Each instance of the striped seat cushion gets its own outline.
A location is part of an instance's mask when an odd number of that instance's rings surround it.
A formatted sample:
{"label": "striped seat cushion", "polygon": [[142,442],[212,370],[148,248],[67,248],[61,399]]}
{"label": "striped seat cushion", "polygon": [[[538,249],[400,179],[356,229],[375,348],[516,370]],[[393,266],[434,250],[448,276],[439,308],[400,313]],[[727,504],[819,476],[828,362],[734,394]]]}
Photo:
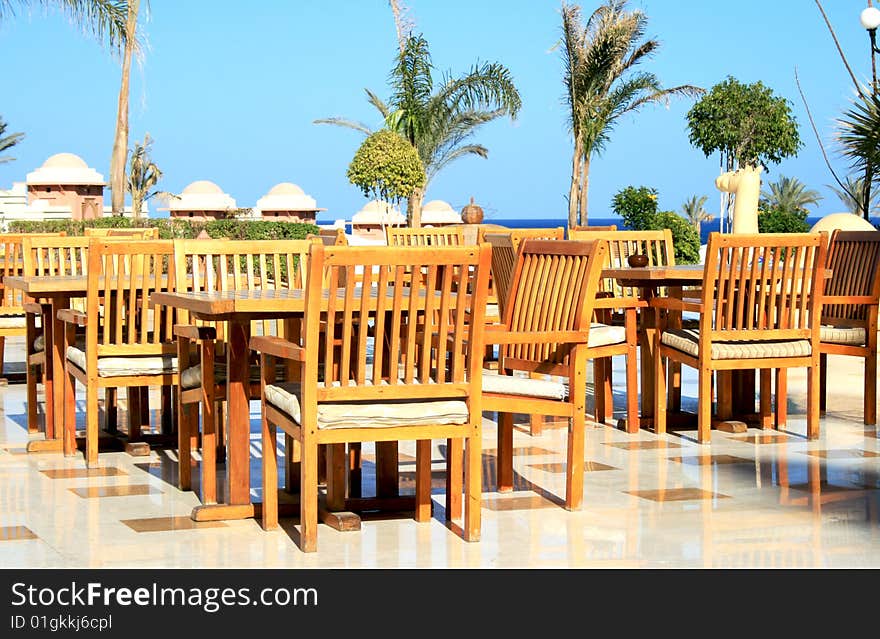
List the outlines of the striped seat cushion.
{"label": "striped seat cushion", "polygon": [[[98,359],[98,377],[112,377],[146,375],[153,375],[177,372],[177,358],[173,356],[132,356],[128,357],[103,357]],[[67,350],[67,359],[83,370],[86,368],[86,355],[85,350],[70,345]]]}
{"label": "striped seat cushion", "polygon": [[[469,418],[467,404],[460,400],[390,400],[379,403],[369,402],[347,402],[318,404],[317,425],[319,429],[364,428],[378,428],[438,424],[465,424]],[[300,384],[292,382],[267,385],[265,391],[265,398],[268,403],[287,414],[297,423],[301,424],[301,412],[299,398]]]}
{"label": "striped seat cushion", "polygon": [[[182,371],[180,378],[180,384],[182,388],[187,389],[197,388],[201,385],[202,377],[202,369],[201,362]],[[214,381],[218,384],[222,384],[226,382],[227,376],[227,368],[225,360],[215,360],[214,373]],[[250,370],[249,381],[253,383],[259,383],[261,378],[261,368],[257,365],[251,365]],[[284,362],[278,362],[276,366],[276,378],[284,378],[285,368]]]}
{"label": "striped seat cushion", "polygon": [[519,375],[505,375],[484,371],[482,377],[482,391],[486,393],[563,400],[568,398],[568,387],[563,383],[547,379],[534,379]]}
{"label": "striped seat cushion", "polygon": [[599,323],[591,323],[588,339],[588,347],[595,347],[604,346],[622,343],[626,341],[626,331],[624,326],[615,326]]}
{"label": "striped seat cushion", "polygon": [[[717,342],[711,344],[711,359],[715,360],[726,359],[755,359],[785,357],[802,357],[811,355],[811,349],[809,340],[796,339],[794,340],[755,341]],[[699,329],[671,329],[663,332],[661,336],[661,343],[693,356],[697,358],[699,351]]]}
{"label": "striped seat cushion", "polygon": [[866,331],[864,327],[849,327],[822,325],[820,328],[820,341],[829,343],[833,343],[847,345],[864,345],[866,342]]}
{"label": "striped seat cushion", "polygon": [[25,315],[0,315],[0,329],[25,329],[26,327]]}

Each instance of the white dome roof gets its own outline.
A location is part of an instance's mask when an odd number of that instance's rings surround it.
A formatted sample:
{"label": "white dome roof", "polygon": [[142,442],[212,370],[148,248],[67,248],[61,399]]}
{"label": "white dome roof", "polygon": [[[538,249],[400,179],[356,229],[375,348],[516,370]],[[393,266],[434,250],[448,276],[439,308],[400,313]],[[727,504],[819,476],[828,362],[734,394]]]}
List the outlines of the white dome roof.
{"label": "white dome roof", "polygon": [[433,200],[426,203],[422,206],[421,219],[422,224],[443,223],[461,223],[462,221],[460,213],[454,210],[449,203],[442,200]]}
{"label": "white dome roof", "polygon": [[105,185],[103,176],[93,169],[88,167],[87,163],[77,155],[70,153],[59,153],[49,157],[42,166],[27,174],[26,181],[28,185]]}
{"label": "white dome roof", "polygon": [[406,224],[406,217],[403,215],[388,202],[377,200],[373,200],[365,204],[362,209],[353,215],[352,220],[352,224]]}
{"label": "white dome roof", "polygon": [[255,209],[258,214],[263,211],[315,211],[324,210],[317,207],[315,199],[305,194],[302,188],[290,182],[283,182],[276,185],[263,197],[258,200]]}
{"label": "white dome roof", "polygon": [[237,208],[235,200],[214,183],[207,180],[194,181],[182,190],[178,197],[171,198],[168,207],[170,211],[225,211]]}
{"label": "white dome roof", "polygon": [[827,231],[830,234],[834,229],[849,230],[876,230],[873,224],[856,214],[845,212],[840,213],[835,213],[824,216],[811,227],[811,232]]}

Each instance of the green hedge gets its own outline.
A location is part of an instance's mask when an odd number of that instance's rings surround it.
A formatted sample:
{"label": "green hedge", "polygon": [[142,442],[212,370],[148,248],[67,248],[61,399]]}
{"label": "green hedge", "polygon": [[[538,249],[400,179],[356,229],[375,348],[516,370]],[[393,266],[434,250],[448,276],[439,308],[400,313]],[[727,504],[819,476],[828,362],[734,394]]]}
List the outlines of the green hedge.
{"label": "green hedge", "polygon": [[227,219],[204,222],[185,219],[159,218],[149,218],[138,220],[116,216],[88,220],[77,221],[71,220],[21,221],[11,221],[8,226],[9,232],[65,232],[72,237],[84,235],[84,228],[131,228],[158,227],[160,238],[168,239],[179,238],[195,238],[204,230],[211,238],[223,238],[239,240],[288,239],[304,239],[308,233],[318,233],[319,226],[308,223],[259,220],[255,221]]}

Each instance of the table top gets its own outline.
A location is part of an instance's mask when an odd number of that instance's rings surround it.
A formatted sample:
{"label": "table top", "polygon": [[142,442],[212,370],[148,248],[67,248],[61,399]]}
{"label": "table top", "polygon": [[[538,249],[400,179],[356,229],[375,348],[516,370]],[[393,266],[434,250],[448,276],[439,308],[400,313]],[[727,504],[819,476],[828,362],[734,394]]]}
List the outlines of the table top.
{"label": "table top", "polygon": [[683,286],[702,283],[704,273],[704,264],[683,264],[681,265],[666,266],[624,267],[604,268],[600,277],[617,279],[623,283],[632,282],[631,285],[648,284],[652,285]]}
{"label": "table top", "polygon": [[3,283],[7,287],[19,289],[34,297],[42,297],[62,294],[85,295],[88,288],[88,275],[74,275],[72,276],[8,276],[4,278]]}

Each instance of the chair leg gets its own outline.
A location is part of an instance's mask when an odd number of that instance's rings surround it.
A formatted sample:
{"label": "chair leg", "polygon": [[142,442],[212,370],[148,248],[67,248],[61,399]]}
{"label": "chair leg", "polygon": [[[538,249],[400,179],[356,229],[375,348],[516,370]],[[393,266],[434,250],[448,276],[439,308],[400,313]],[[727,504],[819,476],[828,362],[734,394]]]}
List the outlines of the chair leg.
{"label": "chair leg", "polygon": [[709,443],[711,436],[712,402],[712,370],[701,366],[698,373],[698,443]]}
{"label": "chair leg", "polygon": [[[821,415],[826,414],[827,402],[827,353],[821,353],[819,357],[820,362],[819,367],[819,410]],[[867,376],[865,379],[867,385]]]}
{"label": "chair leg", "polygon": [[[542,415],[533,413],[529,415],[530,425],[530,434],[533,436],[539,436],[543,433],[544,421],[544,416]],[[540,374],[533,373],[529,375],[533,379],[542,379],[544,376]]]}
{"label": "chair leg", "polygon": [[5,336],[0,336],[0,377],[2,377],[4,373],[5,367]]}
{"label": "chair leg", "polygon": [[785,426],[787,422],[787,370],[783,368],[776,370],[776,384],[775,403],[776,407],[775,414],[775,426],[777,430]]}
{"label": "chair leg", "polygon": [[425,522],[430,520],[431,516],[431,440],[416,440],[415,497],[415,506],[414,519],[418,522]]}
{"label": "chair leg", "polygon": [[481,534],[481,504],[482,482],[482,448],[480,436],[471,436],[466,439],[465,488],[466,494],[464,511],[464,539],[469,542],[479,541]]}
{"label": "chair leg", "polygon": [[867,425],[876,425],[877,419],[877,357],[876,353],[870,353],[865,358],[865,366],[864,415],[864,423]]}
{"label": "chair leg", "polygon": [[463,447],[461,438],[447,439],[446,468],[446,521],[456,520],[462,516],[463,465]]}
{"label": "chair leg", "polygon": [[511,492],[513,488],[513,414],[506,412],[497,412],[497,453],[496,462],[497,488],[498,492]]}
{"label": "chair leg", "polygon": [[74,377],[65,371],[65,373],[62,377],[64,386],[63,419],[62,433],[59,434],[63,437],[63,450],[65,458],[75,455],[77,451],[76,438],[76,413],[75,390],[75,381]]}
{"label": "chair leg", "polygon": [[820,405],[819,390],[820,375],[818,362],[817,360],[814,366],[809,367],[808,371],[807,390],[807,430],[806,435],[809,440],[814,440],[818,438],[819,434],[819,409]]}
{"label": "chair leg", "polygon": [[192,486],[191,478],[192,474],[191,438],[198,425],[198,404],[183,404],[178,396],[178,456],[178,488],[183,491],[191,490]]}
{"label": "chair leg", "polygon": [[89,383],[86,387],[86,462],[87,468],[96,468],[98,465],[98,450],[99,428],[98,403],[98,394],[97,387]]}
{"label": "chair leg", "polygon": [[300,547],[303,552],[315,552],[317,548],[318,500],[318,445],[312,441],[303,441],[301,449],[302,458],[301,465],[300,510],[300,526],[301,532]]}
{"label": "chair leg", "polygon": [[108,387],[105,390],[104,414],[105,412],[105,430],[109,433],[116,433],[118,429],[117,398],[117,388]]}
{"label": "chair leg", "polygon": [[626,406],[626,413],[627,433],[638,433],[640,427],[639,402],[638,346],[633,343],[628,350],[626,356],[626,387],[627,391]]}
{"label": "chair leg", "polygon": [[[201,463],[200,478],[202,499],[203,503],[216,503],[217,497],[217,425],[218,419],[216,411],[217,403],[215,396],[215,387],[212,376],[208,383],[203,383],[201,397],[202,397],[201,406],[202,415],[201,424],[202,435],[201,440]],[[194,430],[198,429],[197,422]]]}
{"label": "chair leg", "polygon": [[771,404],[772,369],[760,369],[760,376],[759,417],[762,429],[767,430],[773,428],[773,420]]}
{"label": "chair leg", "polygon": [[348,444],[348,466],[347,471],[348,477],[349,495],[352,497],[362,497],[362,447],[361,442],[353,442]]}
{"label": "chair leg", "polygon": [[297,441],[285,432],[285,447],[284,451],[285,469],[285,491],[291,494],[298,493],[300,484],[300,463],[301,457],[298,450],[298,445]]}
{"label": "chair leg", "polygon": [[[653,413],[654,431],[656,435],[662,435],[666,433],[667,425],[667,405],[666,370],[664,357],[662,356],[659,348],[655,345],[654,370],[654,400]],[[628,432],[633,433],[638,432],[638,429],[632,429],[628,427]]]}
{"label": "chair leg", "polygon": [[261,421],[262,447],[262,489],[263,493],[262,512],[262,526],[264,530],[271,530],[278,527],[278,497],[277,458],[275,452],[276,428],[264,417]]}
{"label": "chair leg", "polygon": [[[28,434],[35,434],[39,432],[39,422],[37,408],[37,384],[42,366],[35,364],[26,363],[26,380],[27,428]],[[53,401],[50,395],[46,392],[46,407]]]}
{"label": "chair leg", "polygon": [[604,391],[606,383],[606,371],[604,358],[595,358],[593,361],[593,384],[594,406],[594,420],[598,423],[602,424],[606,423],[606,415],[607,411],[606,404],[607,397]]}
{"label": "chair leg", "polygon": [[565,509],[572,511],[580,510],[583,502],[585,433],[585,419],[584,410],[575,408],[574,413],[570,420],[570,425],[568,434],[566,480]]}

